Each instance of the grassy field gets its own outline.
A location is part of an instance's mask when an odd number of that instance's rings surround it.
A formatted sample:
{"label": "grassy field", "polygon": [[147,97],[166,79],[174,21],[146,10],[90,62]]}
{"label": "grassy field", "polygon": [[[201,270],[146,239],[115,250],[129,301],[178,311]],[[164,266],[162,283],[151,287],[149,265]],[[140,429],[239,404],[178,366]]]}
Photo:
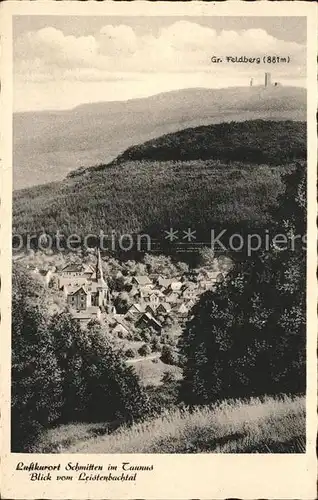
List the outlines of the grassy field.
{"label": "grassy field", "polygon": [[175,380],[180,380],[182,377],[182,370],[180,367],[172,365],[167,365],[157,358],[158,359],[146,359],[133,364],[133,366],[143,385],[148,386],[159,386],[165,373],[168,373],[173,376]]}
{"label": "grassy field", "polygon": [[224,401],[213,406],[198,408],[193,411],[176,409],[160,416],[129,427],[121,427],[109,435],[106,424],[71,424],[52,429],[42,435],[35,447],[34,452],[85,453],[305,453],[305,398],[284,396],[279,398],[266,397],[262,398],[253,398],[247,401],[235,400]]}

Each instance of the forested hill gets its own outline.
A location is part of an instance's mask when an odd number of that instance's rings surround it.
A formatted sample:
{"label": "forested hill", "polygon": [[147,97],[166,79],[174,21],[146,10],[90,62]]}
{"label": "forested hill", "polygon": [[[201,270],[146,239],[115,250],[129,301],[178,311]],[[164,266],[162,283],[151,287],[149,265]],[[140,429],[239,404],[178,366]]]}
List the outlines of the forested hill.
{"label": "forested hill", "polygon": [[[281,176],[298,161],[302,162],[306,154],[306,123],[294,122],[274,122],[252,121],[188,129],[182,132],[164,136],[156,141],[130,149],[115,162],[90,169],[61,181],[14,192],[13,224],[15,232],[23,235],[40,232],[85,235],[93,233],[98,235],[101,229],[108,235],[113,229],[119,234],[144,232],[161,238],[167,228],[173,227],[182,230],[191,227],[203,236],[210,235],[210,229],[226,228],[235,232],[241,228],[266,227],[270,218],[270,213],[282,188]],[[249,148],[250,154],[244,155],[244,148]]]}
{"label": "forested hill", "polygon": [[161,137],[127,149],[124,153],[117,158],[116,162],[148,160],[165,161],[174,160],[219,159],[225,161],[240,161],[244,162],[278,164],[285,163],[293,159],[306,159],[306,124],[303,122],[254,120],[252,121],[223,123],[186,129],[175,133],[167,134]]}

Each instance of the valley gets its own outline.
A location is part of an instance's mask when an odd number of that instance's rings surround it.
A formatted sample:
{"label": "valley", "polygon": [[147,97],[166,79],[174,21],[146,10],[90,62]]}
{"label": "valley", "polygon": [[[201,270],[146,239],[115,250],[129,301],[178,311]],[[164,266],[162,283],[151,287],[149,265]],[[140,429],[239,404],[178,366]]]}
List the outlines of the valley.
{"label": "valley", "polygon": [[[246,251],[217,253],[207,246],[212,230],[244,235],[282,230],[282,224],[287,232],[301,234],[304,230],[304,195],[306,172],[306,122],[291,120],[293,100],[275,102],[271,88],[268,93],[276,110],[267,121],[259,103],[261,89],[253,89],[255,102],[245,88],[245,106],[256,106],[263,119],[243,120],[247,115],[241,110],[239,119],[223,123],[208,123],[172,132],[166,127],[164,135],[128,144],[111,159],[89,164],[89,168],[74,169],[63,179],[14,191],[13,216],[13,326],[15,349],[13,371],[16,386],[31,382],[41,396],[41,408],[50,408],[50,416],[38,423],[24,413],[23,399],[15,399],[16,440],[22,435],[25,449],[41,452],[130,452],[193,453],[304,452],[305,317],[304,250],[278,252],[274,245],[247,256]],[[105,234],[148,236],[157,245],[155,250],[106,248],[100,254],[98,240],[101,231]],[[38,367],[24,380],[26,338],[30,352],[42,352],[34,361]],[[46,374],[48,365],[50,369],[45,388],[32,381],[38,372]],[[65,141],[71,160],[74,134]],[[77,110],[87,125],[85,106]],[[287,113],[289,120],[275,120],[275,113],[281,117]],[[69,238],[77,239],[74,247],[68,248]],[[97,105],[91,113],[106,111]],[[54,137],[52,133],[51,151],[54,155]],[[61,134],[64,129],[56,116]],[[232,102],[238,96],[232,89]]]}

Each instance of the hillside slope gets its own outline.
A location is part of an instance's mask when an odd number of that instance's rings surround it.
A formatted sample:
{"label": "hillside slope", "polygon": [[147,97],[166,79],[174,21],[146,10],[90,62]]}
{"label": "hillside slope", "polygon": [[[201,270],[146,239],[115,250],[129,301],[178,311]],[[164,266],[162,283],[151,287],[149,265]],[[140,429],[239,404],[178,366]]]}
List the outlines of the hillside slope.
{"label": "hillside slope", "polygon": [[[224,223],[229,231],[244,227],[261,227],[268,223],[269,212],[282,188],[281,174],[292,167],[294,161],[303,159],[306,151],[306,127],[303,123],[258,121],[227,124],[228,135],[218,133],[220,125],[211,125],[204,129],[208,141],[203,140],[201,131],[195,129],[174,135],[177,141],[186,134],[193,138],[190,148],[200,154],[205,151],[205,144],[213,145],[212,136],[216,139],[217,149],[212,151],[211,158],[188,161],[181,152],[174,159],[178,161],[132,160],[100,166],[59,182],[14,192],[13,225],[17,233],[22,234],[44,231],[50,233],[58,230],[66,235],[73,233],[84,235],[92,233],[99,234],[101,228],[106,234],[113,230],[120,233],[146,231],[151,235],[161,235],[169,227],[187,228],[193,226],[202,237],[210,233],[210,229],[224,228]],[[266,162],[258,164],[244,158],[241,153],[239,162],[233,160],[233,151],[240,136],[244,138],[244,143],[263,159],[262,154],[267,153]],[[275,129],[276,142],[269,141],[270,133]],[[183,147],[188,148],[187,140]],[[288,142],[285,138],[288,130]]]}
{"label": "hillside slope", "polygon": [[187,89],[165,93],[142,99],[136,99],[124,102],[111,102],[88,104],[66,111],[32,112],[18,113],[14,114],[13,133],[13,143],[14,185],[15,189],[60,180],[69,172],[82,166],[87,167],[100,163],[108,163],[130,146],[141,143],[168,133],[195,126],[234,120],[241,121],[260,118],[275,120],[306,120],[306,89],[290,87],[274,87],[270,88],[258,87],[236,87],[224,89]]}
{"label": "hillside slope", "polygon": [[285,397],[279,398],[266,397],[261,400],[256,398],[246,401],[236,400],[224,401],[212,407],[197,407],[193,412],[176,410],[167,412],[163,415],[129,427],[120,428],[112,434],[101,435],[107,432],[107,424],[74,424],[62,426],[45,432],[35,446],[34,452],[59,453],[302,453],[306,452],[305,421],[305,397]]}

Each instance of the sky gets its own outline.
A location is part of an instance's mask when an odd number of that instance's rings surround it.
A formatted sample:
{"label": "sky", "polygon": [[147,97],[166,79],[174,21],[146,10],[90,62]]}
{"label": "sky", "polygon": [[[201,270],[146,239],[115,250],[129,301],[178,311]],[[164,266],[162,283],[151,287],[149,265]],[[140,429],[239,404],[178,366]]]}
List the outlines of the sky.
{"label": "sky", "polygon": [[[69,109],[83,103],[134,99],[172,90],[193,87],[221,88],[232,86],[247,86],[252,78],[255,85],[263,83],[265,71],[270,71],[274,80],[286,85],[306,86],[306,18],[300,17],[150,17],[16,16],[14,20],[13,63],[14,87],[14,111]],[[290,59],[290,63],[282,62],[273,64],[253,63],[234,63],[225,61],[227,56],[262,58],[267,55]],[[212,64],[211,56],[221,57],[222,62]]]}

